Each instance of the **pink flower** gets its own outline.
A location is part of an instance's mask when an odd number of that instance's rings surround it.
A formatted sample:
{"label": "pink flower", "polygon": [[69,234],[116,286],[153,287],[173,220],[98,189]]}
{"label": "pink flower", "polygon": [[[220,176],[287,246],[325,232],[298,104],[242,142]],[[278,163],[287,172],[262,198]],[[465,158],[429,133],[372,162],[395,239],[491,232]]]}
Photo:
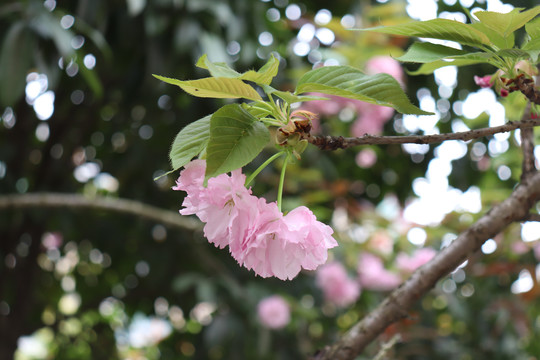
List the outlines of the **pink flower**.
{"label": "pink flower", "polygon": [[507,97],[509,95],[509,91],[505,89],[501,89],[500,92],[501,97]]}
{"label": "pink flower", "polygon": [[[333,230],[328,226],[318,221],[308,208],[301,206],[291,211],[285,216],[264,223],[258,228],[256,224],[252,235],[245,240],[245,246],[239,254],[233,253],[233,257],[247,268],[252,269],[259,275],[263,277],[275,276],[282,280],[292,279],[299,273],[301,269],[314,270],[320,265],[326,262],[328,249],[337,246],[337,242],[332,237]],[[267,208],[266,210],[275,214],[275,210]]]}
{"label": "pink flower", "polygon": [[281,296],[275,295],[266,298],[260,301],[257,307],[258,318],[261,324],[266,327],[272,329],[280,329],[286,326],[290,321],[290,310],[289,306],[285,300]]}
{"label": "pink flower", "polygon": [[378,257],[369,253],[363,253],[360,257],[357,269],[359,277],[359,281],[361,286],[367,289],[378,291],[388,291],[398,286],[402,282],[399,276],[385,269],[382,260]]}
{"label": "pink flower", "polygon": [[482,88],[489,88],[492,86],[491,79],[491,75],[488,75],[481,77],[475,75],[474,78],[475,83]]}
{"label": "pink flower", "polygon": [[204,193],[203,183],[205,171],[205,160],[194,160],[187,164],[181,172],[179,177],[176,182],[176,186],[171,189],[176,190],[182,190],[187,192],[187,194],[182,205],[186,208],[179,211],[182,215],[197,214],[200,210],[200,205],[204,206],[204,201],[200,198]]}
{"label": "pink flower", "polygon": [[294,278],[303,269],[313,270],[326,261],[328,249],[338,245],[332,236],[333,230],[328,226],[317,221],[312,212],[304,206],[295,209],[285,216],[279,211],[276,202],[266,204],[266,200],[251,195],[251,190],[244,188],[245,178],[240,169],[233,171],[230,176],[225,174],[209,179],[207,188],[203,186],[205,164],[204,160],[195,160],[186,165],[181,173],[174,190],[183,190],[187,192],[183,204],[186,208],[179,211],[182,215],[194,214],[205,223],[204,232],[209,242],[220,248],[229,247],[232,256],[242,265],[263,277],[275,276],[283,280]]}
{"label": "pink flower", "polygon": [[404,272],[411,273],[421,266],[428,262],[436,255],[436,251],[431,248],[422,248],[415,251],[412,256],[410,256],[402,252],[397,255],[396,260],[396,266],[399,270]]}
{"label": "pink flower", "polygon": [[335,303],[337,306],[344,307],[354,303],[358,298],[360,294],[360,287],[357,282],[349,278],[343,265],[337,262],[333,262],[322,266],[318,269],[316,277],[316,283],[322,290],[326,299],[331,302]]}

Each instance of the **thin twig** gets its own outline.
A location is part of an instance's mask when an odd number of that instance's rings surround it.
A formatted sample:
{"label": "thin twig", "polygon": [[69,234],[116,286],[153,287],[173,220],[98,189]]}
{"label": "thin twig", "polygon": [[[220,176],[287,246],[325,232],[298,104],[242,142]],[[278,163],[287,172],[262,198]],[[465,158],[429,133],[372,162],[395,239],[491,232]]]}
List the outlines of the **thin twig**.
{"label": "thin twig", "polygon": [[520,221],[528,215],[530,209],[540,198],[540,171],[529,178],[527,182],[517,186],[508,198],[493,208],[443,250],[429,262],[415,271],[408,280],[395,290],[376,308],[350,329],[335,343],[319,352],[314,358],[318,360],[353,360],[370,343],[390,325],[405,316],[410,308],[423,296],[434,287],[437,282],[459,266],[470,256],[479,250],[481,246],[487,239],[492,238],[514,221]]}
{"label": "thin twig", "polygon": [[401,340],[401,338],[400,334],[396,334],[388,341],[382,344],[381,348],[373,360],[383,360],[387,353],[397,342]]}
{"label": "thin twig", "polygon": [[361,137],[352,137],[350,138],[330,136],[313,136],[307,139],[312,144],[317,146],[323,150],[334,150],[347,148],[360,145],[379,145],[402,144],[425,144],[438,143],[450,140],[458,140],[467,141],[500,133],[508,132],[517,129],[531,128],[536,126],[540,126],[540,119],[526,119],[521,121],[509,122],[504,125],[461,132],[443,134],[425,135],[393,136],[378,136],[366,134]]}
{"label": "thin twig", "polygon": [[100,210],[104,210],[129,214],[172,227],[188,230],[196,230],[201,228],[200,222],[192,218],[180,216],[178,212],[158,208],[138,201],[126,199],[101,196],[88,197],[78,194],[50,193],[39,193],[16,194],[0,196],[0,211],[5,210],[25,208],[71,208],[69,209],[82,208]]}

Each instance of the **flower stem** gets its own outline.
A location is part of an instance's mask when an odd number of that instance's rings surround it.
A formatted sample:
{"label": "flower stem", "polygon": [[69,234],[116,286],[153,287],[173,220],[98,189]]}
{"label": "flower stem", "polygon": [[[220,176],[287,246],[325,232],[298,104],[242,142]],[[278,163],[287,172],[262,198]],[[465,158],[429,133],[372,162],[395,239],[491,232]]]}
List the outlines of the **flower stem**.
{"label": "flower stem", "polygon": [[245,186],[248,187],[249,185],[260,172],[273,161],[279,157],[280,156],[284,154],[284,150],[275,154],[267,160],[260,166],[256,169],[254,173],[253,173],[246,179]]}
{"label": "flower stem", "polygon": [[284,181],[286,169],[291,153],[287,151],[287,156],[285,159],[282,169],[280,177],[280,181],[278,189],[277,202],[278,208],[281,213],[282,198]]}

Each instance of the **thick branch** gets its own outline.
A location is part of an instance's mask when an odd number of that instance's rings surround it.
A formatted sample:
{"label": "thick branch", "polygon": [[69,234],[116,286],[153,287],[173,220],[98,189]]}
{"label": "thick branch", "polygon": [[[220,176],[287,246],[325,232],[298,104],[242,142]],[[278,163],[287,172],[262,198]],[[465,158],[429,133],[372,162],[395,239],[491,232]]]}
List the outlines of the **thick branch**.
{"label": "thick branch", "polygon": [[200,228],[200,223],[194,219],[180,216],[178,212],[165,210],[137,201],[133,200],[100,196],[89,198],[79,194],[47,193],[29,193],[27,194],[17,194],[0,196],[0,211],[5,210],[23,208],[46,208],[69,207],[70,209],[81,208],[118,212],[137,216],[155,222],[182,229],[195,230]]}
{"label": "thick branch", "polygon": [[511,196],[493,208],[472,226],[458,237],[450,246],[442,250],[436,257],[413,273],[407,281],[389,295],[381,304],[347,332],[333,345],[326,348],[314,358],[318,360],[353,360],[370,343],[391,324],[407,315],[407,311],[441,279],[455,269],[471,255],[478,251],[483,243],[497,234],[514,221],[519,221],[527,216],[531,207],[540,199],[540,173],[537,172],[529,178],[527,183],[518,185]]}
{"label": "thick branch", "polygon": [[524,221],[529,221],[540,222],[540,214],[528,214],[521,220]]}
{"label": "thick branch", "polygon": [[[522,169],[521,182],[525,182],[528,177],[536,170],[535,166],[534,145],[534,128],[523,128],[520,133],[521,139],[521,145],[523,156]],[[528,102],[523,115],[524,119],[530,116],[531,104],[532,103]]]}
{"label": "thick branch", "polygon": [[366,134],[362,137],[357,137],[349,138],[330,136],[313,136],[307,139],[312,144],[317,146],[323,150],[330,150],[343,149],[360,145],[378,145],[401,144],[413,143],[414,144],[425,144],[438,143],[449,140],[458,140],[467,141],[500,133],[508,132],[517,129],[522,129],[540,126],[540,119],[526,119],[526,120],[511,122],[501,126],[478,129],[469,131],[444,134],[424,135],[396,136],[378,136]]}

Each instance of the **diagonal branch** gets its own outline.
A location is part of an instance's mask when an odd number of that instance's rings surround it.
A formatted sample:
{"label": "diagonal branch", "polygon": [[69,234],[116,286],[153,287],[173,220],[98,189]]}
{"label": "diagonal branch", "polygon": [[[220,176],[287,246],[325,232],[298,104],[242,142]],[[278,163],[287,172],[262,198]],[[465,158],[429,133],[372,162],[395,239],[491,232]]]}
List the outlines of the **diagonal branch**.
{"label": "diagonal branch", "polygon": [[313,360],[353,360],[370,343],[390,325],[407,315],[407,311],[441,279],[452,271],[478,250],[485,241],[493,237],[514,221],[519,221],[527,216],[531,207],[540,199],[540,171],[530,176],[527,182],[517,186],[509,198],[494,207],[463,233],[448,247],[442,250],[436,257],[413,273],[407,281],[394,291],[375,309],[343,335],[334,345],[328,346],[315,356]]}
{"label": "diagonal branch", "polygon": [[467,141],[500,133],[508,132],[517,129],[525,129],[540,126],[540,119],[528,119],[520,121],[510,122],[500,126],[484,128],[469,131],[443,134],[425,135],[395,136],[378,136],[366,134],[361,137],[354,137],[348,138],[332,136],[312,136],[308,138],[309,142],[323,150],[334,150],[347,148],[360,145],[379,145],[402,144],[412,143],[415,144],[425,144],[438,143],[450,140],[458,140]]}
{"label": "diagonal branch", "polygon": [[16,194],[0,196],[0,211],[4,210],[24,208],[82,208],[111,211],[134,215],[142,218],[169,226],[187,230],[196,230],[201,227],[200,222],[188,217],[180,216],[178,212],[157,208],[157,207],[133,200],[100,196],[90,198],[79,194],[49,193],[39,193]]}

